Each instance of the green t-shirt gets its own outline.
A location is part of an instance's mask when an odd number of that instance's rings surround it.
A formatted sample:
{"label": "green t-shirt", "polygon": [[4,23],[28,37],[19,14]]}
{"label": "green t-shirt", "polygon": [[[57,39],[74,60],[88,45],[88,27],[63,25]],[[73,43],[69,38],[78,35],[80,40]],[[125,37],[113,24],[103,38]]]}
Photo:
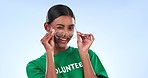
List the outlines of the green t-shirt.
{"label": "green t-shirt", "polygon": [[[54,55],[54,58],[56,71],[58,78],[84,78],[84,74],[83,69],[82,61],[79,54],[78,49],[79,48],[69,47],[70,48],[62,52],[58,52],[60,53]],[[46,69],[46,52],[45,54],[35,60],[32,61],[28,63],[26,69],[28,77],[29,78],[43,78],[45,77]],[[90,60],[95,73],[99,78],[108,78],[108,76],[101,62],[96,54],[91,50],[87,51],[89,52]]]}

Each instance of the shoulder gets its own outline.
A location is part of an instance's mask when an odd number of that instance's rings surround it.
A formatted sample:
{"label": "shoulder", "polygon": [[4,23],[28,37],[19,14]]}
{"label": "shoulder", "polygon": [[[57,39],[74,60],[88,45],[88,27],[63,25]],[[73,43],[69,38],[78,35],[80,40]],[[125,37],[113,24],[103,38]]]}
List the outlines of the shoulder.
{"label": "shoulder", "polygon": [[37,64],[35,63],[39,63],[45,60],[46,60],[46,54],[45,54],[40,57],[36,59],[29,62],[28,64],[32,63]]}
{"label": "shoulder", "polygon": [[28,78],[43,78],[45,74],[46,68],[45,69],[46,65],[45,67],[46,63],[46,60],[45,57],[46,59],[45,55],[46,54],[43,55],[39,58],[36,59],[29,62],[26,67],[26,71]]}
{"label": "shoulder", "polygon": [[46,64],[46,55],[45,54],[40,57],[36,59],[31,61],[27,64],[26,69],[32,69],[39,68],[44,69],[44,67]]}
{"label": "shoulder", "polygon": [[89,49],[88,51],[90,58],[97,57],[99,57],[97,55],[93,50]]}
{"label": "shoulder", "polygon": [[101,61],[95,52],[91,50],[87,51],[89,52],[90,59],[92,66],[94,70],[94,71],[99,78],[108,78],[108,76],[106,71]]}
{"label": "shoulder", "polygon": [[88,51],[89,57],[91,62],[96,61],[100,62],[101,63],[99,56],[92,50],[90,48]]}

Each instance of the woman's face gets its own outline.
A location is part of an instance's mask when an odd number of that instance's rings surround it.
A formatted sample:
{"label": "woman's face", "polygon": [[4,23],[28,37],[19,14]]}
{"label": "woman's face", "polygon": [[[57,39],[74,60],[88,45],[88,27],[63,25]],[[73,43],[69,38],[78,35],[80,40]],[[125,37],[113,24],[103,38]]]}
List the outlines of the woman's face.
{"label": "woman's face", "polygon": [[55,43],[57,47],[61,48],[65,48],[72,37],[74,32],[74,21],[73,17],[69,16],[61,16],[57,18],[49,25],[55,30]]}

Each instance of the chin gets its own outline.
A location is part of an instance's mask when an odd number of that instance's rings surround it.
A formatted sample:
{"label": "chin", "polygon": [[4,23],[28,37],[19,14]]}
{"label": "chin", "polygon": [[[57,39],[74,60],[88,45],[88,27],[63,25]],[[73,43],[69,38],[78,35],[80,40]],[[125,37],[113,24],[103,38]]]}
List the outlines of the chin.
{"label": "chin", "polygon": [[65,49],[67,46],[67,44],[58,44],[58,47],[62,49],[63,47]]}

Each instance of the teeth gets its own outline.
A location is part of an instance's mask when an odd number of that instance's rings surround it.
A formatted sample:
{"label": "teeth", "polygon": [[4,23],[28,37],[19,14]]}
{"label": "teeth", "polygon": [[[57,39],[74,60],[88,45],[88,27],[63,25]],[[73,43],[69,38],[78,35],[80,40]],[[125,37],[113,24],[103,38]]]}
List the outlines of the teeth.
{"label": "teeth", "polygon": [[60,39],[63,40],[68,40],[66,39]]}

